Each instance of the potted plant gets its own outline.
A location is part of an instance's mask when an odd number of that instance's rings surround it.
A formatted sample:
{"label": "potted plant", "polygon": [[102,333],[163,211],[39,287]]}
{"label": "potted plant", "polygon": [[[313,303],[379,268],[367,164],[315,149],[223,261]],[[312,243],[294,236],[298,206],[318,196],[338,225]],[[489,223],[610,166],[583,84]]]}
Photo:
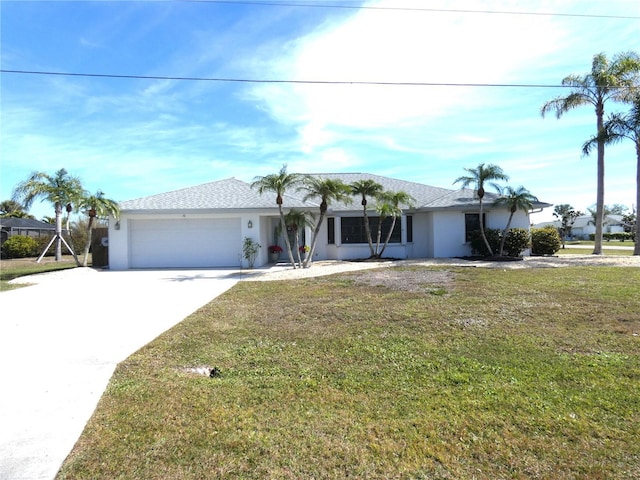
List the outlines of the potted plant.
{"label": "potted plant", "polygon": [[302,258],[303,259],[305,259],[308,252],[309,252],[310,248],[309,246],[305,245],[299,247],[299,251]]}
{"label": "potted plant", "polygon": [[269,261],[271,263],[276,263],[278,260],[280,255],[283,250],[279,245],[272,245],[268,247]]}

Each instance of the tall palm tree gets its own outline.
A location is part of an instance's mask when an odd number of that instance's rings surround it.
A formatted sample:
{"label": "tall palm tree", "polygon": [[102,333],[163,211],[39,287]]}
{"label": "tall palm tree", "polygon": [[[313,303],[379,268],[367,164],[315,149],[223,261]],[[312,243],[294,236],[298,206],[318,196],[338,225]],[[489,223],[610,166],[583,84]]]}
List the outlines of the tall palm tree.
{"label": "tall palm tree", "polygon": [[[73,251],[62,236],[62,220],[63,206],[76,203],[85,193],[78,178],[71,176],[63,167],[52,175],[42,172],[35,172],[26,180],[16,186],[13,193],[13,200],[17,201],[28,209],[36,198],[40,198],[53,204],[55,213],[55,260],[60,261],[62,257],[61,243],[63,242],[75,256]],[[76,262],[79,263],[76,256]]]}
{"label": "tall palm tree", "polygon": [[483,199],[485,195],[485,182],[500,192],[500,188],[496,181],[507,181],[509,178],[499,166],[491,164],[486,165],[482,163],[475,168],[465,168],[468,174],[457,178],[453,183],[461,183],[461,188],[466,188],[471,185],[475,185],[476,194],[479,200],[479,222],[481,235],[490,256],[494,254],[486,237],[483,216]]}
{"label": "tall palm tree", "polygon": [[85,268],[88,264],[88,254],[90,249],[92,238],[92,230],[95,217],[96,218],[112,216],[116,218],[119,216],[119,207],[116,201],[104,197],[104,193],[99,190],[94,194],[86,196],[80,199],[78,206],[81,209],[88,215],[89,219],[87,226],[87,237],[84,248],[82,264]]}
{"label": "tall palm tree", "polygon": [[[640,205],[640,93],[633,100],[631,110],[625,114],[612,114],[604,125],[599,137],[607,144],[614,144],[626,139],[631,140],[635,145],[636,156],[637,160],[636,173],[636,205]],[[636,221],[635,230],[636,228],[636,240],[633,255],[640,255],[640,222]],[[586,142],[583,147],[583,154],[588,155],[594,146],[598,144],[599,138],[595,137]]]}
{"label": "tall palm tree", "polygon": [[581,106],[590,105],[595,108],[596,116],[597,156],[596,230],[593,254],[602,255],[602,238],[604,213],[605,143],[604,138],[599,135],[604,126],[605,103],[610,100],[622,100],[628,97],[631,88],[637,80],[637,76],[640,71],[640,57],[635,52],[619,53],[613,60],[609,61],[604,53],[599,53],[593,57],[591,71],[583,75],[569,75],[562,80],[562,85],[570,88],[570,93],[565,96],[559,96],[545,103],[540,110],[543,117],[550,112],[554,112],[558,119],[567,112]]}
{"label": "tall palm tree", "polygon": [[[276,202],[278,206],[281,223],[281,230],[286,233],[286,224],[282,205],[284,201],[283,197],[287,189],[297,186],[300,182],[302,178],[300,174],[291,173],[287,173],[287,167],[285,163],[277,174],[272,174],[264,176],[256,176],[251,185],[252,188],[257,188],[259,194],[269,191],[276,194]],[[296,268],[291,246],[288,236],[285,233],[284,237],[288,255],[291,263],[294,269]]]}
{"label": "tall palm tree", "polygon": [[304,229],[307,226],[312,225],[311,213],[292,208],[285,216],[285,221],[287,226],[287,230],[291,231],[294,241],[293,249],[297,258],[298,263],[298,267],[302,268],[303,264],[300,253],[300,231]]}
{"label": "tall palm tree", "polygon": [[[378,195],[377,211],[380,215],[378,227],[378,231],[376,251],[376,257],[381,257],[389,242],[396,224],[397,218],[402,216],[402,205],[412,208],[415,199],[409,194],[403,191],[394,192],[388,191]],[[383,219],[388,217],[392,217],[392,222],[388,231],[383,245],[381,249],[379,248]]]}
{"label": "tall palm tree", "polygon": [[530,211],[533,207],[533,203],[538,201],[537,197],[531,194],[527,189],[522,186],[515,189],[508,185],[503,191],[501,196],[494,201],[493,205],[507,207],[510,211],[510,213],[507,224],[502,234],[502,238],[500,244],[499,256],[503,256],[504,246],[505,242],[514,214],[519,210]]}
{"label": "tall palm tree", "polygon": [[367,211],[368,202],[367,198],[375,198],[383,192],[383,186],[371,179],[366,179],[353,182],[349,185],[351,190],[352,195],[361,197],[361,204],[363,207],[364,225],[371,256],[373,258],[375,255]]}
{"label": "tall palm tree", "polygon": [[347,204],[352,202],[350,187],[339,180],[310,176],[306,176],[303,181],[301,188],[307,192],[304,197],[304,201],[317,198],[320,198],[320,215],[315,225],[312,235],[312,240],[309,252],[304,262],[304,268],[307,268],[312,261],[316,246],[320,229],[327,212],[330,202],[341,202]]}

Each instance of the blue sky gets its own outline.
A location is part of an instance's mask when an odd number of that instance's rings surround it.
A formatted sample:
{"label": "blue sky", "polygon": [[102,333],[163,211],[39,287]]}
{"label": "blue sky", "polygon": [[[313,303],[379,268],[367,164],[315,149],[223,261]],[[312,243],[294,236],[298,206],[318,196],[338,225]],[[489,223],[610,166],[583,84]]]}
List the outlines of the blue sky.
{"label": "blue sky", "polygon": [[[568,203],[583,211],[595,202],[596,173],[595,157],[581,157],[581,146],[595,131],[595,113],[589,106],[570,112],[560,120],[540,117],[542,103],[567,91],[557,88],[541,88],[265,83],[106,78],[3,73],[1,78],[0,199],[9,199],[14,186],[34,171],[53,172],[63,167],[81,179],[88,190],[102,190],[111,199],[126,200],[231,177],[246,180],[276,172],[285,162],[292,173],[367,172],[448,188],[465,170],[482,162],[498,164],[511,178],[509,185],[526,187],[543,202]],[[635,0],[488,0],[384,0],[367,2],[307,0],[304,6],[225,2],[151,1],[15,1],[1,1],[2,69],[139,76],[349,82],[558,85],[566,75],[588,73],[593,55],[601,51],[611,56],[623,51],[640,51],[640,3]],[[631,142],[607,149],[605,203],[631,206],[635,198],[635,152]],[[463,12],[459,10],[548,13],[563,15],[526,15]],[[50,205],[35,203],[30,211],[39,217],[52,214]],[[552,209],[533,217],[534,222],[551,218]],[[317,5],[358,6],[383,8],[323,8]],[[636,18],[594,18],[588,15],[624,16]],[[625,108],[610,103],[608,112]]]}

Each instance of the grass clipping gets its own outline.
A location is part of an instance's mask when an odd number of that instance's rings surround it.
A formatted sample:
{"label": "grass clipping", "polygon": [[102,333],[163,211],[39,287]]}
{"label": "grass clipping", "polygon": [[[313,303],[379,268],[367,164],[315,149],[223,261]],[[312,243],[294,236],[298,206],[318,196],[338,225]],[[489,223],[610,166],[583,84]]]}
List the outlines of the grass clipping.
{"label": "grass clipping", "polygon": [[294,281],[243,282],[120,364],[88,426],[57,476],[61,479],[189,479],[222,478],[321,479],[367,478],[371,479],[622,478],[640,478],[640,337],[640,269],[582,268],[530,270],[440,269],[425,268],[389,269]]}

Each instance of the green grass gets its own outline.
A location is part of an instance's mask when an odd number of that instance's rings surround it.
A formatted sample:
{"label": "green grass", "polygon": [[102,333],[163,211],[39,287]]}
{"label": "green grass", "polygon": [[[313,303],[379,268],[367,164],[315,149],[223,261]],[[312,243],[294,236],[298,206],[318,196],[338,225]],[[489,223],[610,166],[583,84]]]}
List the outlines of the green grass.
{"label": "green grass", "polygon": [[[612,240],[608,241],[603,239],[602,245],[603,247],[612,246],[610,247],[617,246],[621,246],[634,247],[634,242],[630,241],[626,241]],[[570,240],[565,243],[568,245],[578,245],[589,246],[593,247],[595,244],[595,242],[591,240]]]}
{"label": "green grass", "polygon": [[[454,278],[447,284],[429,284],[430,269],[410,269],[423,291],[400,290],[362,282],[353,274],[287,282],[242,282],[119,365],[90,422],[58,475],[58,479],[247,479],[507,479],[632,479],[640,476],[640,268],[583,268],[509,270],[470,268],[450,269]],[[186,372],[185,367],[218,366],[223,376],[211,378]]]}
{"label": "green grass", "polygon": [[[570,248],[561,249],[555,254],[560,255],[588,255],[593,253],[593,246],[589,247],[581,248],[574,247]],[[603,248],[603,254],[606,256],[620,256],[618,255],[627,256],[633,256],[633,248],[627,249],[623,249]]]}
{"label": "green grass", "polygon": [[76,263],[72,256],[64,256],[60,262],[55,262],[52,257],[45,257],[41,263],[36,263],[37,258],[13,259],[5,260],[7,259],[0,260],[0,291],[5,291],[24,287],[26,284],[10,284],[9,281],[19,277],[35,274],[71,268],[76,268]]}

